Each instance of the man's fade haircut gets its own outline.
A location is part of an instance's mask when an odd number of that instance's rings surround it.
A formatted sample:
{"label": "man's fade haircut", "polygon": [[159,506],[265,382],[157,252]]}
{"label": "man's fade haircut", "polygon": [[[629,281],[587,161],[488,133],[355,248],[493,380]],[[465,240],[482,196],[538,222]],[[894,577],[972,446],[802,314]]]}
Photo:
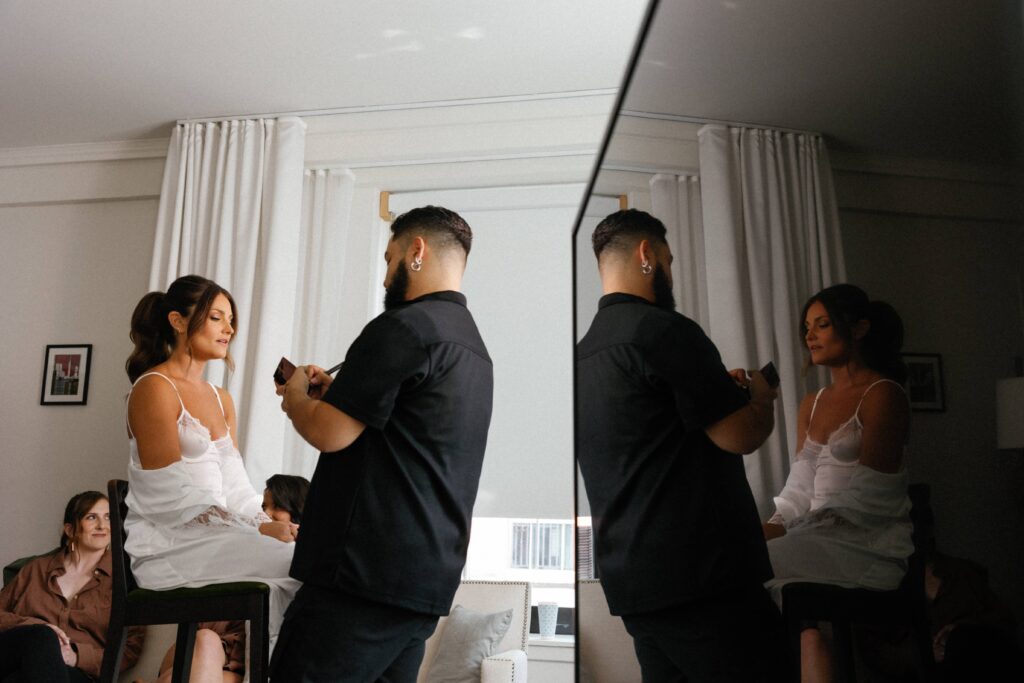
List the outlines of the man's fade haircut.
{"label": "man's fade haircut", "polygon": [[592,236],[592,244],[595,255],[599,261],[603,253],[626,251],[632,249],[642,238],[667,245],[665,226],[660,220],[645,212],[635,209],[626,209],[610,214],[597,225]]}
{"label": "man's fade haircut", "polygon": [[435,248],[446,250],[459,246],[467,258],[470,251],[472,242],[472,230],[460,215],[446,208],[428,205],[424,207],[416,208],[404,213],[394,220],[391,226],[391,231],[395,240],[414,232],[426,234]]}

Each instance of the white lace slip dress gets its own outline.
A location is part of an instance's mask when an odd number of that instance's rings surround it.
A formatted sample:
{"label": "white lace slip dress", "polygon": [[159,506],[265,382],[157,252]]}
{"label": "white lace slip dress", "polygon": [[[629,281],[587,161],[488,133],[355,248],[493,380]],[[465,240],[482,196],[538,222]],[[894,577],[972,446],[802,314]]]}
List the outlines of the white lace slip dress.
{"label": "white lace slip dress", "polygon": [[[270,520],[262,511],[262,496],[255,491],[245,471],[243,461],[229,434],[214,441],[208,429],[188,412],[178,394],[181,411],[177,423],[181,459],[160,469],[142,469],[136,441],[129,425],[130,445],[125,545],[136,580],[141,588],[161,590],[234,581],[258,581],[270,585],[269,630],[273,646],[286,608],[301,584],[288,576],[295,543],[285,543],[259,533],[259,523]],[[160,373],[150,372],[137,379],[157,374],[177,389],[172,380]],[[224,410],[216,388],[210,384],[224,416]]]}
{"label": "white lace slip dress", "polygon": [[[885,379],[873,383],[865,390],[853,416],[831,433],[824,444],[807,437],[794,462],[785,486],[775,501],[777,511],[770,521],[785,524],[786,534],[767,543],[775,578],[766,583],[777,603],[781,601],[781,587],[787,582],[804,581],[883,590],[896,589],[906,571],[907,559],[913,550],[909,499],[907,495],[908,475],[905,461],[897,473],[884,473],[860,464],[862,429],[858,411],[867,393],[879,383],[893,381]],[[809,420],[809,424],[823,389],[816,395]]]}

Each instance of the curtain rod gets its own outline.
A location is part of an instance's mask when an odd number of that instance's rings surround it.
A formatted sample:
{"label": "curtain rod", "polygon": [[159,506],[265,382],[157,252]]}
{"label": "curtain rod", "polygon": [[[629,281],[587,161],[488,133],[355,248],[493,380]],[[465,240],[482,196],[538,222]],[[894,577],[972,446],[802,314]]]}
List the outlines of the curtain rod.
{"label": "curtain rod", "polygon": [[760,124],[750,123],[681,115],[623,109],[619,115],[640,118],[699,124],[716,124],[734,127],[775,130],[787,133],[822,136],[821,132]]}
{"label": "curtain rod", "polygon": [[308,117],[421,109],[442,108],[473,105],[583,98],[599,96],[615,96],[616,88],[586,90],[471,98],[391,104],[367,105],[322,109],[301,110],[282,112],[190,118],[177,120],[176,124],[219,122],[240,119],[276,118],[286,116]]}

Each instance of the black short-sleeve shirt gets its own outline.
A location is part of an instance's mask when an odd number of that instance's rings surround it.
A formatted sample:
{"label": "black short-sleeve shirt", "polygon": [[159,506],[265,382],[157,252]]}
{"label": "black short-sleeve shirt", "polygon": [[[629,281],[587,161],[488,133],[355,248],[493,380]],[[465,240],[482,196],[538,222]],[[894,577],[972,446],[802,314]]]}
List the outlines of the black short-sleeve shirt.
{"label": "black short-sleeve shirt", "polygon": [[704,429],[746,405],[749,399],[726,372],[718,351],[696,323],[677,312],[662,309],[639,297],[618,293],[603,296],[592,326],[577,346],[577,455],[593,516],[596,562],[612,614],[634,614],[711,597],[739,588],[749,589],[773,576],[756,508],[746,477],[742,456],[721,450],[707,436]]}
{"label": "black short-sleeve shirt", "polygon": [[320,455],[308,494],[290,575],[307,583],[333,588],[369,599],[429,614],[446,614],[460,579],[468,545],[471,517],[481,471],[492,406],[493,380],[492,363],[462,294],[448,291],[429,294],[391,309],[370,322],[350,347],[341,370],[322,399],[367,425],[362,434],[345,450]]}

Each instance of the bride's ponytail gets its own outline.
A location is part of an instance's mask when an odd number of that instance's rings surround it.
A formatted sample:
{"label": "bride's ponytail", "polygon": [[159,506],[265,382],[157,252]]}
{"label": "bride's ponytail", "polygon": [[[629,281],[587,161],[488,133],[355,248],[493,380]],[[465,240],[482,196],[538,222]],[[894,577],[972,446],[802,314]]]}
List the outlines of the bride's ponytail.
{"label": "bride's ponytail", "polygon": [[132,315],[129,336],[135,347],[124,365],[130,380],[133,384],[145,371],[169,358],[174,345],[174,332],[167,317],[169,312],[164,303],[165,296],[163,292],[155,291],[147,294],[139,301]]}

